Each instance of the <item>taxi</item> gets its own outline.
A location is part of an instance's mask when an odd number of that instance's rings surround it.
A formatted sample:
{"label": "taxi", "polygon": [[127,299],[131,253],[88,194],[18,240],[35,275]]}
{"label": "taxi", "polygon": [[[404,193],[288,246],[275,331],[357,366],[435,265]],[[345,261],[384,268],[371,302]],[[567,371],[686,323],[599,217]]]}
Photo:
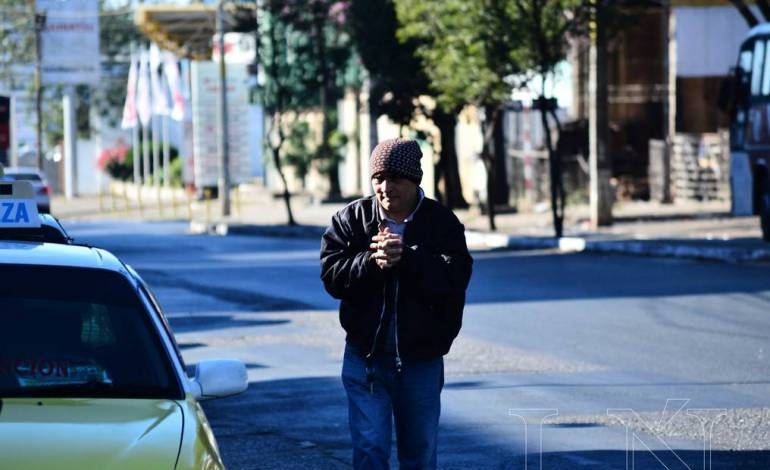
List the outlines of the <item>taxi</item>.
{"label": "taxi", "polygon": [[40,227],[34,199],[22,197],[26,189],[17,186],[26,182],[0,183],[0,230],[21,230],[27,236],[0,238],[0,443],[0,470],[77,469],[154,469],[183,470],[224,468],[217,444],[199,401],[241,393],[248,386],[245,364],[235,359],[205,360],[187,369],[167,322],[155,297],[137,272],[106,250],[69,243],[51,243],[27,239],[29,232]]}

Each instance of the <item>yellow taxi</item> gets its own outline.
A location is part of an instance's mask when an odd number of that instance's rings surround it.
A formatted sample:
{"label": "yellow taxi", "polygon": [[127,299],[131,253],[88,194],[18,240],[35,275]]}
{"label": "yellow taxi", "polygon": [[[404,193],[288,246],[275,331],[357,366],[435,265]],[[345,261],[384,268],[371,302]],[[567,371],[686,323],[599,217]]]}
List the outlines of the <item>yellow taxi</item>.
{"label": "yellow taxi", "polygon": [[93,247],[30,240],[26,235],[17,240],[6,233],[15,229],[27,234],[40,225],[34,199],[25,197],[24,182],[0,183],[0,230],[7,231],[0,243],[0,445],[0,470],[83,469],[187,470],[224,468],[214,436],[198,401],[241,393],[248,386],[245,364],[233,359],[202,361],[190,369],[186,367],[172,333],[156,299],[137,273],[109,252]]}

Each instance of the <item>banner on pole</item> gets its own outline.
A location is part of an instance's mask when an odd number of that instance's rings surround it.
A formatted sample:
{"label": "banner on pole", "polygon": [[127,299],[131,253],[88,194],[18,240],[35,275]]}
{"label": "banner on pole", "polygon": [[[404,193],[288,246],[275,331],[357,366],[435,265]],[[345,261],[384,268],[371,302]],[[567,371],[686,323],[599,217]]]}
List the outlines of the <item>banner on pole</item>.
{"label": "banner on pole", "polygon": [[134,128],[137,124],[136,93],[138,70],[136,58],[132,52],[131,58],[131,62],[128,75],[126,98],[124,105],[121,126],[124,129]]}
{"label": "banner on pole", "polygon": [[[196,187],[217,186],[220,173],[219,150],[220,131],[219,124],[220,89],[219,66],[213,62],[193,62],[192,67],[192,100],[194,173]],[[251,177],[250,146],[250,135],[252,128],[248,106],[248,76],[245,67],[233,67],[227,71],[228,122],[230,127],[226,130],[229,144],[229,164],[231,184],[239,184],[245,182]]]}
{"label": "banner on pole", "polygon": [[40,34],[42,83],[48,85],[98,84],[100,74],[99,33],[99,11],[98,0],[37,0],[37,15],[45,15],[45,25]]}
{"label": "banner on pole", "polygon": [[145,51],[140,52],[140,61],[138,69],[139,76],[137,80],[137,97],[136,106],[139,120],[143,126],[147,126],[150,122],[152,114],[149,77],[148,53]]}

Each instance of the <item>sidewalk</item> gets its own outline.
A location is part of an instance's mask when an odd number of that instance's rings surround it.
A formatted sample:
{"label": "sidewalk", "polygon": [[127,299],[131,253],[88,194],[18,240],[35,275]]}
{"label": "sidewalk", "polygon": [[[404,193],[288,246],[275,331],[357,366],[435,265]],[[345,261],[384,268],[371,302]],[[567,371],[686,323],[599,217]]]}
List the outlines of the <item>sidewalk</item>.
{"label": "sidewalk", "polygon": [[[762,241],[758,217],[731,217],[729,202],[718,201],[702,202],[688,202],[667,205],[651,202],[629,202],[616,204],[613,208],[614,225],[592,229],[589,222],[589,208],[585,206],[568,206],[566,210],[564,238],[555,239],[549,207],[530,213],[503,213],[496,216],[497,231],[491,233],[487,216],[474,209],[454,211],[465,225],[468,244],[473,249],[558,249],[566,251],[590,251],[707,259],[733,262],[770,260],[770,242]],[[262,188],[252,187],[243,190],[232,198],[230,217],[220,217],[219,201],[205,203],[180,196],[171,199],[161,196],[144,201],[140,207],[136,202],[109,196],[88,196],[67,200],[62,197],[53,197],[52,213],[65,222],[69,220],[189,220],[191,233],[248,234],[270,236],[319,237],[335,211],[343,207],[343,203],[323,204],[301,197],[292,198],[292,211],[298,226],[290,227],[286,225],[288,218],[283,200],[274,197]]]}

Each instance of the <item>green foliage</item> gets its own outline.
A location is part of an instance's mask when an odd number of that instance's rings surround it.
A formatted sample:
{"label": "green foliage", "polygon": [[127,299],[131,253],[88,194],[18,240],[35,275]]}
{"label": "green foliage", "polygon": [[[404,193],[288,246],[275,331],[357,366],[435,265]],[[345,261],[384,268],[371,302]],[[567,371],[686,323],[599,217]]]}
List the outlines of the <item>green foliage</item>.
{"label": "green foliage", "polygon": [[417,111],[417,97],[430,94],[428,79],[424,72],[422,63],[416,52],[419,41],[411,38],[400,43],[396,37],[398,26],[393,0],[353,0],[351,3],[349,25],[356,48],[363,64],[370,75],[371,83],[369,100],[372,112],[376,115],[386,115],[395,122],[402,125],[408,125]]}
{"label": "green foliage", "polygon": [[[323,114],[321,142],[313,157],[331,167],[336,167],[339,159],[329,143],[333,132],[332,118],[337,102],[348,87],[358,88],[361,84],[362,76],[346,24],[346,12],[349,7],[349,1],[331,0],[266,0],[260,18],[260,32],[259,49],[264,72],[263,80],[257,95],[273,122],[271,149],[276,165],[281,165],[278,155],[283,144],[282,116],[289,112],[319,111]],[[330,195],[335,196],[339,194],[339,182],[335,169],[328,170],[330,181]]]}
{"label": "green foliage", "polygon": [[303,182],[308,174],[314,161],[318,162],[317,168],[321,174],[327,175],[341,159],[341,154],[348,141],[347,136],[337,129],[333,129],[330,133],[328,141],[328,154],[320,154],[321,146],[314,143],[313,136],[309,124],[304,121],[295,121],[291,125],[287,134],[286,141],[282,154],[282,163],[292,167],[297,178]]}
{"label": "green foliage", "polygon": [[320,158],[319,171],[323,174],[327,175],[332,171],[336,171],[336,166],[342,159],[342,153],[348,141],[348,137],[337,128],[333,128],[329,133],[327,146],[328,148],[328,153]]}
{"label": "green foliage", "polygon": [[184,187],[183,176],[183,168],[184,162],[182,158],[175,158],[171,160],[169,169],[170,177],[170,186],[175,187]]}
{"label": "green foliage", "polygon": [[265,10],[260,17],[260,39],[259,50],[264,72],[257,97],[269,114],[277,110],[283,112],[308,110],[320,105],[320,88],[326,87],[328,103],[334,103],[342,96],[346,87],[359,86],[362,79],[359,65],[354,53],[350,36],[340,22],[338,10],[345,7],[346,2],[326,0],[266,0],[263,6]]}
{"label": "green foliage", "polygon": [[589,13],[586,0],[395,0],[396,10],[401,26],[398,31],[399,39],[420,41],[416,51],[424,62],[432,87],[437,90],[439,103],[447,109],[468,104],[483,106],[508,100],[512,89],[523,85],[535,74],[551,73],[556,65],[565,58],[569,35],[584,31]]}
{"label": "green foliage", "polygon": [[524,70],[530,71],[543,75],[552,73],[557,64],[565,59],[570,38],[585,34],[590,17],[590,8],[585,0],[516,0],[511,3],[512,26],[518,30],[520,35],[519,39],[523,44],[513,52],[512,58],[518,62]]}
{"label": "green foliage", "polygon": [[283,156],[283,162],[293,167],[296,177],[303,182],[309,172],[314,153],[310,148],[310,128],[307,122],[293,122],[288,132],[286,145]]}
{"label": "green foliage", "polygon": [[401,26],[398,31],[398,37],[402,40],[414,39],[418,41],[417,54],[423,60],[432,88],[436,90],[438,103],[446,110],[456,109],[466,104],[480,105],[504,102],[510,94],[511,85],[505,80],[522,72],[519,64],[513,60],[513,51],[519,45],[517,31],[510,27],[511,19],[502,0],[395,0],[396,10]]}
{"label": "green foliage", "polygon": [[34,16],[32,6],[29,2],[20,2],[16,0],[0,0],[0,48],[3,52],[0,56],[0,80],[13,89],[26,85],[31,87],[34,83],[25,83],[23,78],[19,75],[17,66],[24,64],[31,66],[35,61],[35,33]]}
{"label": "green foliage", "polygon": [[[134,170],[134,160],[135,156],[133,147],[127,147],[121,143],[104,149],[97,160],[97,167],[103,170],[112,178],[121,181],[129,181],[133,180]],[[173,145],[169,147],[170,165],[169,167],[170,179],[172,186],[182,186],[182,160],[179,156],[178,149]],[[153,163],[153,159],[150,157],[149,168],[149,173],[153,180],[161,181],[162,176],[160,171],[156,172]],[[162,156],[163,142],[155,142],[150,146],[150,156],[156,147]],[[144,173],[141,167],[142,163],[141,154],[141,150],[138,155],[141,173]]]}

